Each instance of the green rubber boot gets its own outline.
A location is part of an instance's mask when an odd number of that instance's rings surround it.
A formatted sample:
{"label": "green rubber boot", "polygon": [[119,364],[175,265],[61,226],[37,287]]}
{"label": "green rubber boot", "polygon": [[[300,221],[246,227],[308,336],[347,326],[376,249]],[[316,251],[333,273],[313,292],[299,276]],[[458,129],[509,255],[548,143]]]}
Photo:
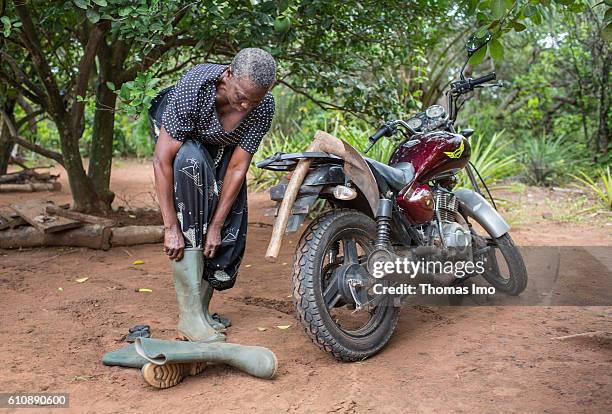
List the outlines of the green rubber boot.
{"label": "green rubber boot", "polygon": [[132,343],[125,347],[116,351],[113,351],[105,353],[102,358],[102,364],[109,366],[120,366],[136,368],[141,368],[149,361],[138,354],[135,349],[135,345]]}
{"label": "green rubber boot", "polygon": [[179,339],[187,340],[195,342],[213,342],[225,340],[225,335],[216,331],[207,321],[204,314],[202,306],[202,276],[204,260],[202,252],[202,249],[190,248],[184,250],[184,257],[179,261],[172,260],[172,267],[174,283],[177,297],[177,302],[179,313],[179,318],[177,330]]}
{"label": "green rubber boot", "polygon": [[203,371],[203,363],[223,363],[234,367],[259,378],[270,379],[276,374],[278,366],[277,358],[271,350],[258,346],[246,346],[238,344],[217,342],[213,343],[179,342],[149,338],[136,338],[134,343],[136,352],[148,361],[141,369],[145,381],[156,388],[166,388],[175,385],[188,375],[196,375]]}
{"label": "green rubber boot", "polygon": [[208,323],[216,330],[220,332],[227,331],[225,330],[231,325],[231,321],[227,318],[218,314],[219,320],[214,319],[210,314],[209,309],[209,305],[213,295],[214,290],[208,281],[202,279],[202,306],[205,317]]}

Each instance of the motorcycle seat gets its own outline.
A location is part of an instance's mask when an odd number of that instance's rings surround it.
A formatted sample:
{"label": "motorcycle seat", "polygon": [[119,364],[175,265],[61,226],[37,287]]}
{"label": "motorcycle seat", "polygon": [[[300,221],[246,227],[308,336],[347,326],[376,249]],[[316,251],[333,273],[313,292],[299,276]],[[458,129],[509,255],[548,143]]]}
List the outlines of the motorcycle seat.
{"label": "motorcycle seat", "polygon": [[391,189],[396,190],[400,190],[412,181],[415,173],[414,166],[409,162],[401,162],[390,166],[370,158],[365,158],[371,168],[375,170],[379,175],[383,177]]}

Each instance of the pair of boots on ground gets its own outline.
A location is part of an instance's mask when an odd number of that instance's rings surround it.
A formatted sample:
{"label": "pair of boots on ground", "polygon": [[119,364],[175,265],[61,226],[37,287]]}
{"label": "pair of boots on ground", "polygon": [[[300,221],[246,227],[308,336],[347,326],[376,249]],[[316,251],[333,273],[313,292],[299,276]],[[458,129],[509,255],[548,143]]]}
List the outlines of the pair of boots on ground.
{"label": "pair of boots on ground", "polygon": [[186,248],[183,257],[180,261],[172,260],[172,269],[179,313],[179,319],[177,329],[179,339],[205,343],[224,341],[226,336],[222,333],[231,323],[229,319],[220,316],[218,321],[211,316],[208,309],[213,293],[213,289],[209,282],[203,279],[204,261],[202,249],[194,248]]}
{"label": "pair of boots on ground", "polygon": [[109,366],[119,366],[140,368],[144,381],[155,388],[168,388],[176,385],[188,376],[201,374],[209,363],[219,363],[229,365],[258,378],[269,379],[273,378],[277,372],[278,362],[274,353],[269,349],[258,346],[248,346],[237,344],[221,342],[213,342],[205,343],[186,341],[175,341],[159,339],[138,337],[134,343],[116,351],[107,352],[102,358],[102,364]]}
{"label": "pair of boots on ground", "polygon": [[106,353],[102,359],[103,364],[140,368],[145,382],[157,388],[166,388],[176,385],[189,375],[197,375],[203,371],[208,362],[228,364],[257,377],[269,379],[275,375],[277,368],[277,358],[271,350],[262,347],[225,343],[225,335],[219,332],[229,326],[230,320],[220,317],[220,321],[215,320],[208,312],[208,307],[213,291],[209,283],[202,279],[204,264],[202,249],[185,249],[183,260],[171,262],[179,312],[179,320],[177,329],[179,338],[187,341],[172,341],[148,338],[136,338],[134,343],[122,349]]}

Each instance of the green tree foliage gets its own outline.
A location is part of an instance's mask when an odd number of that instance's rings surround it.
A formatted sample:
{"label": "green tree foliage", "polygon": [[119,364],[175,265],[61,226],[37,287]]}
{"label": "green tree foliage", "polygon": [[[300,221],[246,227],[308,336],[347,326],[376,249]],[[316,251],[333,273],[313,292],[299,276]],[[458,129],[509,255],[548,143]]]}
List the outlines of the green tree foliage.
{"label": "green tree foliage", "polygon": [[495,70],[498,78],[503,80],[505,88],[478,91],[462,113],[462,123],[471,125],[487,137],[504,128],[508,132],[507,137],[512,152],[519,154],[519,159],[526,168],[524,176],[527,182],[548,185],[556,185],[564,182],[580,169],[593,170],[598,166],[610,164],[610,125],[612,118],[610,107],[610,83],[609,74],[612,55],[609,45],[602,37],[602,29],[605,25],[606,5],[593,3],[583,14],[564,13],[562,9],[552,9],[544,14],[543,25],[530,27],[519,33],[510,33],[504,37],[506,59],[500,62],[486,58],[478,69]]}
{"label": "green tree foliage", "polygon": [[[398,3],[389,1],[347,2],[314,1],[304,2],[275,1],[229,2],[212,0],[195,2],[173,1],[76,0],[46,4],[39,2],[2,2],[3,26],[0,72],[0,80],[46,112],[55,124],[60,138],[60,151],[54,154],[57,160],[66,167],[76,208],[80,210],[107,209],[114,196],[108,188],[113,147],[113,128],[118,95],[126,113],[139,113],[148,105],[161,79],[202,60],[227,62],[240,48],[254,46],[265,47],[279,58],[281,70],[280,82],[303,94],[322,94],[342,97],[328,101],[311,96],[320,106],[361,112],[381,110],[385,107],[381,98],[390,89],[384,79],[376,76],[376,69],[395,62],[425,39],[426,24],[406,24],[428,22],[433,24],[444,15],[445,7],[431,7],[429,2]],[[79,143],[85,130],[85,111],[87,102],[95,102],[89,168],[86,172],[80,154]]]}
{"label": "green tree foliage", "polygon": [[[173,82],[182,71],[199,62],[228,62],[240,48],[255,46],[269,50],[279,61],[279,84],[307,98],[322,109],[344,111],[369,121],[403,113],[419,106],[429,76],[436,76],[436,87],[425,91],[430,102],[441,93],[450,64],[446,60],[445,48],[461,43],[459,29],[466,32],[475,20],[479,30],[493,30],[495,38],[484,52],[498,61],[508,54],[504,35],[542,24],[542,16],[554,3],[547,1],[469,1],[462,3],[429,0],[401,2],[387,0],[235,1],[206,0],[191,2],[172,0],[82,0],[47,2],[0,0],[0,83],[53,122],[59,138],[59,149],[30,145],[30,149],[55,159],[66,168],[76,209],[88,211],[108,209],[114,196],[109,189],[111,161],[121,136],[115,136],[116,112],[130,116],[143,113],[159,88]],[[583,10],[583,2],[555,1],[555,7],[574,12]],[[438,71],[431,70],[429,63],[432,50],[442,57]],[[89,168],[85,170],[81,155],[84,144],[90,157]]]}

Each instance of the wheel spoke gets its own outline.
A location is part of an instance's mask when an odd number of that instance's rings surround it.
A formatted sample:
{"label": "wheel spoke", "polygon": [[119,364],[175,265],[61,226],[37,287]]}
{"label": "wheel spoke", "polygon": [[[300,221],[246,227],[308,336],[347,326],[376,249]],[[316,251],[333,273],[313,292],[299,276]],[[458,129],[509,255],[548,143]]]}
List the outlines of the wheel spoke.
{"label": "wheel spoke", "polygon": [[323,294],[323,298],[326,306],[328,310],[333,309],[336,304],[341,298],[338,288],[338,272],[334,272],[331,277],[325,290]]}
{"label": "wheel spoke", "polygon": [[342,240],[343,246],[344,264],[358,263],[358,257],[356,241],[352,238],[347,238]]}

